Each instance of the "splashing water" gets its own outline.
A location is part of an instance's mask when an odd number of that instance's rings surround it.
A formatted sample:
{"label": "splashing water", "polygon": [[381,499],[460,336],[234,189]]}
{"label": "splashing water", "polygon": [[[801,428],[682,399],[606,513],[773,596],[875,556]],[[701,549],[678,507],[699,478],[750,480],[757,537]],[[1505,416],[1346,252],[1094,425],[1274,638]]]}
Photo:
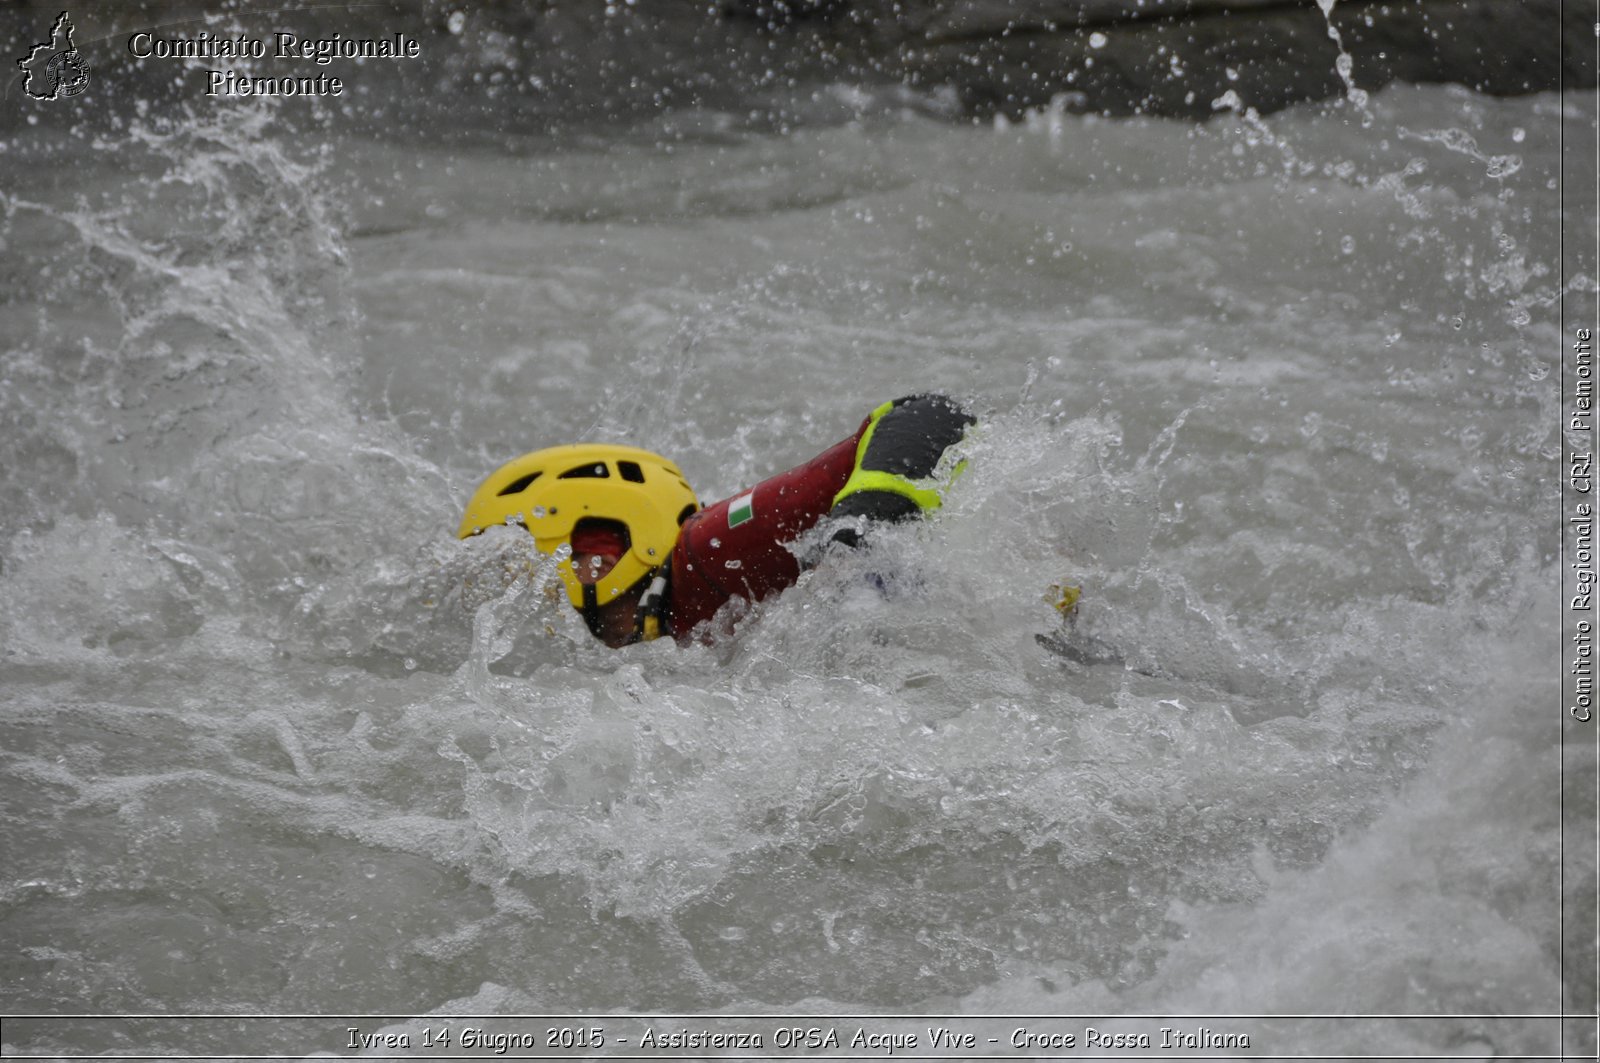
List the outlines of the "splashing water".
{"label": "splashing water", "polygon": [[1333,10],[1339,0],[1316,0],[1327,24],[1328,36],[1335,44],[1338,53],[1335,63],[1335,69],[1345,87],[1345,98],[1361,113],[1363,128],[1370,128],[1375,120],[1369,108],[1369,94],[1356,86],[1353,78],[1354,60],[1345,47],[1342,36],[1333,21]]}
{"label": "splashing water", "polygon": [[[1341,65],[1357,123],[1339,106],[1263,116],[1240,105],[1207,126],[1056,114],[995,128],[942,122],[860,91],[783,135],[703,112],[531,146],[494,139],[449,148],[392,127],[313,152],[292,115],[241,109],[53,139],[26,129],[5,142],[11,164],[56,166],[59,187],[3,190],[6,267],[0,640],[8,873],[1,892],[11,1011],[428,1011],[461,1001],[531,1010],[880,1008],[968,1013],[1533,1013],[1592,998],[1593,986],[1558,965],[1589,931],[1559,927],[1559,721],[1551,719],[1556,536],[1539,518],[1556,496],[1558,233],[1546,183],[1559,161],[1549,101],[1405,87],[1359,96]],[[639,443],[675,456],[705,500],[726,496],[845,437],[882,398],[938,387],[981,412],[942,513],[813,570],[787,594],[747,609],[732,640],[608,651],[591,640],[529,536],[507,527],[459,544],[449,534],[476,479],[511,454],[583,436]],[[1406,1031],[1337,1023],[1276,1036],[1273,1051],[1551,1051],[1548,1024],[1456,1020]],[[1044,592],[1062,582],[1085,589],[1073,636],[1106,652],[1075,661],[1040,644],[1060,623]],[[100,1035],[76,1028],[45,1048],[84,1051]],[[1515,141],[1515,166],[1478,146]]]}

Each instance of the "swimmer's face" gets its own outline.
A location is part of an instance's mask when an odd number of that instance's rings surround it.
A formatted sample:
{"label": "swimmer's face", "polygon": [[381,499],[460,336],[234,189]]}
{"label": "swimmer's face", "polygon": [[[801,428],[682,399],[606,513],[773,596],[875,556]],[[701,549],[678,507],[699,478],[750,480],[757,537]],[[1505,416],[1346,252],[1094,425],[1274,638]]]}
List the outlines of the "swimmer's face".
{"label": "swimmer's face", "polygon": [[571,558],[571,565],[574,573],[579,582],[586,585],[594,585],[613,569],[620,559],[620,555],[612,553],[584,553],[574,552]]}
{"label": "swimmer's face", "polygon": [[573,575],[578,577],[578,583],[593,585],[604,578],[606,573],[611,572],[621,558],[613,554],[573,554]]}
{"label": "swimmer's face", "polygon": [[[639,590],[630,590],[599,609],[596,635],[610,648],[620,648],[631,643],[636,627]],[[572,570],[581,584],[594,585],[612,570],[620,559],[620,555],[612,553],[575,552],[571,558]]]}

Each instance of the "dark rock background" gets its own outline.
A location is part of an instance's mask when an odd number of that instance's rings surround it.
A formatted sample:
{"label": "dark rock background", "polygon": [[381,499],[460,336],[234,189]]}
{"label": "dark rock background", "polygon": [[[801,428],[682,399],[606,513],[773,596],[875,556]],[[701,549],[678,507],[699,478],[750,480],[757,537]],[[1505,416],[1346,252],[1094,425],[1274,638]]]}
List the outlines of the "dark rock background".
{"label": "dark rock background", "polygon": [[[1245,104],[1267,111],[1344,92],[1335,66],[1339,50],[1329,31],[1331,21],[1353,61],[1352,78],[1359,88],[1373,90],[1393,81],[1455,82],[1492,95],[1554,90],[1562,81],[1592,85],[1596,4],[1551,0],[1340,0],[1327,16],[1313,0],[1149,0],[1142,4],[1104,0],[898,0],[818,0],[818,17],[832,11],[834,21],[870,27],[875,44],[870,53],[888,74],[918,85],[950,85],[970,113],[1015,113],[1067,92],[1069,108],[1113,114],[1146,113],[1200,118],[1212,112],[1212,101],[1232,88]],[[740,0],[732,6],[748,17],[764,0]]]}
{"label": "dark rock background", "polygon": [[[907,87],[906,104],[960,117],[1015,116],[1053,101],[1071,111],[1205,118],[1225,91],[1263,112],[1343,93],[1329,18],[1351,57],[1354,85],[1372,91],[1394,80],[1459,83],[1484,93],[1512,94],[1595,85],[1595,0],[1338,0],[1327,17],[1316,0],[628,0],[533,0],[525,3],[412,0],[301,8],[279,0],[203,4],[166,0],[81,4],[73,12],[79,46],[94,68],[93,91],[202,100],[203,71],[174,60],[136,60],[126,50],[129,33],[156,25],[167,36],[221,33],[381,36],[402,30],[422,40],[424,62],[315,65],[268,59],[253,64],[257,75],[338,73],[354,88],[334,110],[441,129],[528,132],[649,116],[673,109],[708,107],[782,126],[811,87],[841,83],[873,88]],[[0,25],[17,57],[44,34],[66,0],[32,0],[0,10]],[[37,104],[23,98],[13,62],[4,124]]]}

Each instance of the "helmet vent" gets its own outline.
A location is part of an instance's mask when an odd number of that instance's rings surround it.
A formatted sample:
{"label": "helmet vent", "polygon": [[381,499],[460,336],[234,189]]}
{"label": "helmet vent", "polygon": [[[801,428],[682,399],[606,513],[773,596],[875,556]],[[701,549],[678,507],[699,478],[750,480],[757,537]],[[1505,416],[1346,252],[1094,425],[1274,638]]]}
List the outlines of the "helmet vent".
{"label": "helmet vent", "polygon": [[519,478],[513,481],[498,492],[498,496],[506,496],[516,494],[525,490],[542,473],[537,471]]}
{"label": "helmet vent", "polygon": [[600,462],[595,462],[570,469],[560,475],[560,479],[583,478],[609,478],[609,472],[605,464]]}
{"label": "helmet vent", "polygon": [[619,461],[617,465],[621,478],[627,481],[637,483],[644,483],[645,479],[642,469],[637,463],[630,461]]}

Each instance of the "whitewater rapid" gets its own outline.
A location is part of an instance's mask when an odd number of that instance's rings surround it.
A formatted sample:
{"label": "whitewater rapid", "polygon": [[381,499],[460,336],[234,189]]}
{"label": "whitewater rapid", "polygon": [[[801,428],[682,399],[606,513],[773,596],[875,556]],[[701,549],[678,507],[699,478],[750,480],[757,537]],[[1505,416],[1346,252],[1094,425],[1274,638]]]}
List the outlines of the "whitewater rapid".
{"label": "whitewater rapid", "polygon": [[[1551,1015],[1594,998],[1593,976],[1561,955],[1592,948],[1592,925],[1561,922],[1562,783],[1595,768],[1580,750],[1562,767],[1558,643],[1559,124],[1596,118],[1548,95],[1498,100],[1447,87],[1401,88],[1263,117],[1237,107],[1204,124],[1041,113],[1021,123],[959,121],[931,101],[837,85],[795,100],[792,129],[708,109],[549,137],[440,138],[402,125],[321,126],[282,106],[124,110],[102,127],[17,127],[0,146],[5,259],[0,390],[0,832],[0,1010],[15,1013],[555,1012],[1124,1015]],[[579,438],[634,443],[671,456],[710,503],[844,439],[877,402],[921,389],[949,392],[981,415],[944,511],[812,573],[715,644],[604,650],[554,596],[548,564],[515,529],[457,543],[450,533],[478,478],[515,453]],[[1420,1023],[1230,1020],[1277,1053],[1556,1052],[1550,1021],[1459,1017]],[[1057,624],[1045,590],[1063,580],[1084,587],[1078,634],[1115,651],[1115,663],[1074,664],[1039,643]],[[41,1027],[27,1049],[69,1054],[126,1043],[89,1019]],[[168,1028],[137,1046],[173,1052],[187,1034]],[[1576,797],[1567,829],[1593,830]],[[1594,229],[1592,203],[1564,225]]]}

